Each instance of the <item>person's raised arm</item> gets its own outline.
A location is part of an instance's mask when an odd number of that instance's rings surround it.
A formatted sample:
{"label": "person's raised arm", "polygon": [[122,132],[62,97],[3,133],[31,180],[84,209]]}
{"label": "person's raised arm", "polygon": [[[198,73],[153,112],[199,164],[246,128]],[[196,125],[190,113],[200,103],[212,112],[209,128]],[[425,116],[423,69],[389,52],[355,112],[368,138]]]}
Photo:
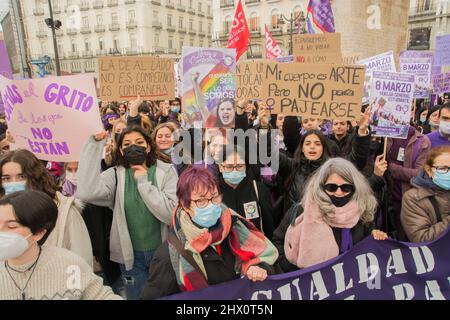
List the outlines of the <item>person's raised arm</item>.
{"label": "person's raised arm", "polygon": [[207,109],[206,104],[206,102],[201,91],[198,81],[199,77],[199,73],[197,72],[192,74],[191,73],[191,78],[194,92],[197,104],[199,108],[202,115],[203,121],[206,121],[208,118],[210,113]]}

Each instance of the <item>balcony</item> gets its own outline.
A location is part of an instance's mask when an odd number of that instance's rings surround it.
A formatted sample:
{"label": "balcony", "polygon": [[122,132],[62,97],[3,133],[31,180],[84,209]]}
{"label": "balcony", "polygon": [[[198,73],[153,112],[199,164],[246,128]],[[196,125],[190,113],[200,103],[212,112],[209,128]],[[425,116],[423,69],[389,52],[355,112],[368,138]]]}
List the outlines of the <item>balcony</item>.
{"label": "balcony", "polygon": [[136,2],[136,0],[125,0],[124,3],[127,4],[135,4]]}
{"label": "balcony", "polygon": [[34,8],[33,13],[34,16],[39,16],[44,15],[44,9],[42,8]]}
{"label": "balcony", "polygon": [[94,9],[99,9],[103,8],[104,4],[103,1],[94,1],[93,6]]}
{"label": "balcony", "polygon": [[137,22],[132,20],[129,21],[128,20],[126,25],[127,29],[133,29],[137,28]]}
{"label": "balcony", "polygon": [[168,25],[166,28],[167,31],[174,32],[176,29],[177,28],[173,25]]}
{"label": "balcony", "polygon": [[195,9],[192,7],[188,7],[187,12],[191,14],[195,14]]}
{"label": "balcony", "polygon": [[174,3],[171,1],[170,0],[166,0],[166,7],[170,9],[174,9],[175,7]]}
{"label": "balcony", "polygon": [[118,5],[118,0],[108,0],[107,5],[109,7],[119,6]]}
{"label": "balcony", "polygon": [[81,34],[87,34],[91,33],[91,28],[88,26],[82,26],[80,30]]}
{"label": "balcony", "polygon": [[105,56],[107,55],[107,51],[103,49],[104,50],[97,50],[96,52],[96,56]]}
{"label": "balcony", "polygon": [[166,53],[169,54],[177,54],[177,50],[174,48],[168,48],[167,50],[166,48]]}
{"label": "balcony", "polygon": [[119,23],[113,23],[109,25],[109,30],[112,31],[116,31],[120,30],[120,26]]}
{"label": "balcony", "polygon": [[269,29],[270,33],[274,36],[277,35],[281,35],[283,34],[282,27],[280,26],[276,26],[278,27],[271,26]]}
{"label": "balcony", "polygon": [[221,0],[220,3],[220,8],[234,8],[234,1],[232,0]]}
{"label": "balcony", "polygon": [[161,5],[161,0],[151,0],[151,3],[155,5]]}
{"label": "balcony", "polygon": [[88,11],[89,9],[89,4],[88,2],[85,2],[81,3],[79,7],[80,11]]}
{"label": "balcony", "polygon": [[196,30],[192,29],[190,29],[188,33],[190,35],[196,35],[197,34]]}
{"label": "balcony", "polygon": [[67,54],[67,58],[70,59],[75,59],[79,57],[78,53],[76,52],[70,52]]}
{"label": "balcony", "polygon": [[259,27],[255,28],[250,29],[250,31],[252,36],[260,36],[261,34],[261,28]]}
{"label": "balcony", "polygon": [[76,35],[77,33],[77,29],[67,29],[66,34],[69,35]]}
{"label": "balcony", "polygon": [[72,66],[71,71],[73,73],[81,73],[81,67],[79,66]]}
{"label": "balcony", "polygon": [[152,27],[158,29],[162,29],[162,23],[159,21],[157,21],[153,20],[152,23]]}
{"label": "balcony", "polygon": [[138,55],[138,51],[137,48],[127,48],[125,49],[126,55]]}
{"label": "balcony", "polygon": [[177,6],[177,10],[181,12],[185,12],[186,10],[186,6],[183,4],[178,4]]}
{"label": "balcony", "polygon": [[106,32],[105,31],[105,26],[103,25],[95,25],[94,27],[94,31],[98,33]]}
{"label": "balcony", "polygon": [[165,51],[164,47],[156,46],[154,46],[152,51],[155,53],[164,53]]}
{"label": "balcony", "polygon": [[85,65],[85,72],[95,72],[95,64],[91,63],[92,64]]}
{"label": "balcony", "polygon": [[36,33],[36,37],[39,38],[46,38],[47,36],[47,30],[38,30]]}
{"label": "balcony", "polygon": [[62,10],[61,11],[61,7],[57,6],[59,7],[53,7],[52,10],[54,14],[60,14]]}
{"label": "balcony", "polygon": [[246,0],[245,3],[245,4],[249,5],[258,4],[262,1],[259,0]]}
{"label": "balcony", "polygon": [[230,32],[225,31],[221,31],[219,35],[219,39],[221,40],[225,40],[229,38],[230,34]]}
{"label": "balcony", "polygon": [[178,29],[178,33],[186,34],[186,28],[184,27],[179,27]]}
{"label": "balcony", "polygon": [[205,17],[205,12],[203,11],[199,11],[198,10],[197,15],[201,17]]}
{"label": "balcony", "polygon": [[83,51],[82,53],[82,57],[84,58],[88,58],[93,57],[93,53],[92,50],[87,50],[89,51]]}

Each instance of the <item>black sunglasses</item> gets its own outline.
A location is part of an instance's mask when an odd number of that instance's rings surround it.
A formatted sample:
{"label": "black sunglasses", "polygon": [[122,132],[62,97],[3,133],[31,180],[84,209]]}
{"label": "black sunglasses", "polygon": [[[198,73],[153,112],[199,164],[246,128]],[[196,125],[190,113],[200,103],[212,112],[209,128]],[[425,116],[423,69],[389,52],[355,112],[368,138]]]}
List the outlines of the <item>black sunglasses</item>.
{"label": "black sunglasses", "polygon": [[324,190],[330,192],[336,192],[338,188],[339,189],[343,192],[345,193],[349,193],[354,191],[354,185],[350,184],[344,184],[340,185],[334,184],[326,184],[324,185],[323,186]]}

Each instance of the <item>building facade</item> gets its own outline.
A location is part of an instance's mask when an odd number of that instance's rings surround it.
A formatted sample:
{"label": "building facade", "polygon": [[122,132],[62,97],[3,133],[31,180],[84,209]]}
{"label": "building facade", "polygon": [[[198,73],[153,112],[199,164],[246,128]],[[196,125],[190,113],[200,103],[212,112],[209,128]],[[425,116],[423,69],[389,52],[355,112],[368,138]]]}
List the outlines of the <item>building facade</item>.
{"label": "building facade", "polygon": [[411,0],[410,6],[409,17],[408,48],[412,50],[435,50],[435,37],[441,35],[450,34],[450,0]]}
{"label": "building facade", "polygon": [[[210,0],[70,0],[52,0],[54,20],[59,20],[62,24],[61,30],[56,30],[58,51],[62,73],[75,73],[98,72],[96,56],[113,55],[155,55],[176,57],[180,54],[182,45],[197,46],[210,46],[212,30],[212,4]],[[46,55],[54,59],[54,50],[52,34],[45,21],[49,16],[48,1],[36,0],[20,0],[23,14],[24,28],[29,50],[29,56],[31,60],[38,59]]]}

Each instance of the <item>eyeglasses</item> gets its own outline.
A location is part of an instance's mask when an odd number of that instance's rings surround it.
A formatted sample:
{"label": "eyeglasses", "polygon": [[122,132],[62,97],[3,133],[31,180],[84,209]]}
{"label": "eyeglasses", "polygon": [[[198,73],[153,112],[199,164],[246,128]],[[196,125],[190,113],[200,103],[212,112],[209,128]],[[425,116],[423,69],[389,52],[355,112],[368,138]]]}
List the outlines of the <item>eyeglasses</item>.
{"label": "eyeglasses", "polygon": [[450,167],[446,166],[433,166],[432,168],[436,169],[433,171],[435,171],[441,174],[445,174],[449,172]]}
{"label": "eyeglasses", "polygon": [[220,194],[216,195],[212,196],[214,197],[208,198],[203,198],[195,200],[191,200],[194,204],[195,202],[196,207],[201,208],[205,208],[208,204],[210,202],[213,204],[220,204],[222,201],[222,195]]}
{"label": "eyeglasses", "polygon": [[232,172],[233,170],[238,171],[244,171],[246,167],[245,164],[239,164],[235,165],[222,165],[223,168],[225,172]]}
{"label": "eyeglasses", "polygon": [[344,184],[340,185],[334,184],[326,184],[322,186],[324,190],[330,192],[336,192],[339,188],[342,192],[347,193],[349,193],[354,191],[355,187],[351,184]]}

